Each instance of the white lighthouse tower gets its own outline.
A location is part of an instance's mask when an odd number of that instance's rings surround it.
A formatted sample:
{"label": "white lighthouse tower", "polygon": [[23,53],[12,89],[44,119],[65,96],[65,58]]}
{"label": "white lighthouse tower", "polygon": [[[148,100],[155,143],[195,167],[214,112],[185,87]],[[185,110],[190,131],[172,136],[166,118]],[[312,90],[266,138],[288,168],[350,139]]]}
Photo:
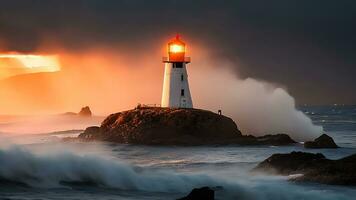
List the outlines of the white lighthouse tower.
{"label": "white lighthouse tower", "polygon": [[162,107],[179,108],[193,108],[193,105],[190,92],[188,80],[188,76],[186,66],[190,62],[190,58],[185,56],[185,43],[181,40],[178,34],[173,40],[168,43],[168,57],[163,57],[163,62],[165,63],[165,67],[163,87],[162,97],[161,104]]}

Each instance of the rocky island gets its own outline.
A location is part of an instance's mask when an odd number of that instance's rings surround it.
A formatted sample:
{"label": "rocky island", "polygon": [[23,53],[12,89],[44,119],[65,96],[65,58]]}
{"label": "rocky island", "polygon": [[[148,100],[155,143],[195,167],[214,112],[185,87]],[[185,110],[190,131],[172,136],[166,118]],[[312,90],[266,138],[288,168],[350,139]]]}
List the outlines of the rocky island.
{"label": "rocky island", "polygon": [[305,181],[322,183],[326,184],[341,185],[349,185],[356,186],[356,154],[351,155],[342,159],[334,160],[327,159],[323,154],[317,153],[317,154],[302,152],[294,152],[286,154],[275,154],[271,156],[259,164],[253,171],[262,172],[266,172],[274,174],[287,175],[293,175],[300,174],[291,180],[298,181]]}
{"label": "rocky island", "polygon": [[261,137],[247,136],[243,136],[234,121],[230,118],[210,111],[197,109],[164,108],[158,107],[139,107],[134,109],[113,114],[107,117],[102,123],[100,127],[89,127],[77,137],[81,140],[88,141],[102,141],[118,143],[153,145],[211,145],[228,144],[251,145],[286,145],[295,143],[287,134],[268,135]]}
{"label": "rocky island", "polygon": [[335,142],[334,142],[333,138],[325,134],[322,134],[321,136],[317,138],[313,141],[308,141],[304,143],[304,147],[307,148],[339,148]]}

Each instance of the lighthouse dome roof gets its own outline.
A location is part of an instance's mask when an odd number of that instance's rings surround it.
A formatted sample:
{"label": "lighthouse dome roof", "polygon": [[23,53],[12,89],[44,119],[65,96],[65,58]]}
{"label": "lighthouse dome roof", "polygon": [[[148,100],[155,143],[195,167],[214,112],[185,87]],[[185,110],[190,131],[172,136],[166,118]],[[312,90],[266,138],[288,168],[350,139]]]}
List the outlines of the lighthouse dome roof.
{"label": "lighthouse dome roof", "polygon": [[175,44],[185,46],[185,44],[181,39],[179,34],[177,34],[175,38],[174,38],[170,41],[169,41],[168,45]]}

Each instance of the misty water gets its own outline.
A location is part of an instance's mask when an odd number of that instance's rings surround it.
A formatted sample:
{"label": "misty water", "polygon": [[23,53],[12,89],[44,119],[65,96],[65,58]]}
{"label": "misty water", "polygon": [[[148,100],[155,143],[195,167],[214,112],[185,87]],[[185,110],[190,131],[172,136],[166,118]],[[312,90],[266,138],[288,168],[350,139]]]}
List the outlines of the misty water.
{"label": "misty water", "polygon": [[311,117],[314,123],[323,126],[325,131],[335,139],[336,143],[343,148],[336,149],[306,150],[300,145],[280,147],[270,146],[219,146],[187,147],[167,146],[163,147],[151,146],[122,145],[103,143],[74,143],[62,142],[61,137],[77,135],[78,131],[50,134],[23,135],[7,137],[3,135],[1,144],[0,157],[0,199],[174,199],[185,196],[194,187],[208,186],[213,187],[220,186],[216,192],[217,199],[266,200],[295,200],[299,199],[312,200],[352,200],[356,195],[356,187],[332,186],[313,183],[297,183],[288,181],[288,177],[265,175],[253,175],[249,171],[263,160],[275,153],[287,153],[293,151],[321,152],[328,158],[336,159],[356,153],[356,106],[324,106],[322,107],[300,107],[302,111]]}

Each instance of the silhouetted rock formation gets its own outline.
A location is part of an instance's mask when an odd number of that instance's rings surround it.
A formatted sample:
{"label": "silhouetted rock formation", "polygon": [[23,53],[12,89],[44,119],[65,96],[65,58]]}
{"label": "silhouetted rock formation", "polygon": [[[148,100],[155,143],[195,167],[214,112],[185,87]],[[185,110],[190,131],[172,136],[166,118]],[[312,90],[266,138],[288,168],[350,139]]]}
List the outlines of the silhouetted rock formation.
{"label": "silhouetted rock formation", "polygon": [[204,145],[227,144],[256,145],[285,145],[295,143],[288,135],[283,134],[262,136],[264,137],[243,136],[232,119],[209,111],[197,109],[161,108],[152,107],[142,107],[131,110],[109,115],[102,123],[100,127],[89,127],[83,133],[79,135],[79,139],[90,140],[96,140],[120,143],[155,145]]}
{"label": "silhouetted rock formation", "polygon": [[279,146],[288,145],[296,143],[295,141],[290,138],[291,137],[286,134],[278,134],[274,135],[268,135],[257,137],[256,137],[258,144],[272,145]]}
{"label": "silhouetted rock formation", "polygon": [[200,188],[195,188],[185,197],[178,199],[179,200],[214,200],[215,198],[215,194],[214,190],[208,187],[204,187]]}
{"label": "silhouetted rock formation", "polygon": [[337,160],[329,160],[323,155],[319,153],[316,154],[303,152],[294,152],[286,154],[274,154],[259,164],[253,171],[261,171],[279,174],[284,175],[303,174],[302,176],[298,176],[292,179],[298,181],[307,181],[323,183],[327,184],[346,185],[356,185],[356,154]]}
{"label": "silhouetted rock formation", "polygon": [[92,113],[89,107],[90,106],[86,106],[86,107],[81,108],[80,112],[77,114],[80,116],[87,117],[91,117],[92,115]]}
{"label": "silhouetted rock formation", "polygon": [[338,147],[334,141],[331,137],[325,134],[322,135],[314,140],[315,141],[309,141],[304,143],[304,147],[307,148],[338,148]]}

